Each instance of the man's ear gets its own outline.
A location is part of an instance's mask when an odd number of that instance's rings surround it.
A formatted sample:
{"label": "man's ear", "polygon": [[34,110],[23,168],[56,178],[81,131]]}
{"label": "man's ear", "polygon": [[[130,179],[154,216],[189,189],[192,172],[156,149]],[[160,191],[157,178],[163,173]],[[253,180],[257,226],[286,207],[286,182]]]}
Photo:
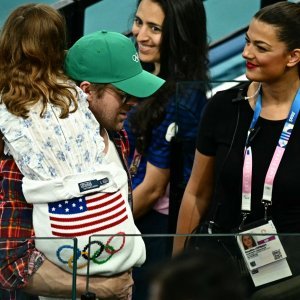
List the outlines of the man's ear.
{"label": "man's ear", "polygon": [[90,89],[91,83],[87,81],[83,81],[81,82],[79,87],[87,94],[89,95],[91,90]]}
{"label": "man's ear", "polygon": [[300,64],[300,48],[297,48],[293,50],[290,53],[290,55],[289,60],[287,65],[288,67],[292,67],[298,64],[299,62]]}

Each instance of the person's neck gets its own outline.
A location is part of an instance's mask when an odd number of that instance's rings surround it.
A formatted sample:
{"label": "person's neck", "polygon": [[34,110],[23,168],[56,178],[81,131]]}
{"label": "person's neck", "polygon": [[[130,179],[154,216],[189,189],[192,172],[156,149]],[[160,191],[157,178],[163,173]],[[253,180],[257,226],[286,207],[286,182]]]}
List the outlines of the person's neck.
{"label": "person's neck", "polygon": [[262,86],[263,95],[262,93],[263,102],[263,105],[291,105],[300,86],[300,79],[297,80],[285,82],[280,82],[275,84],[271,84],[263,83]]}
{"label": "person's neck", "polygon": [[[262,83],[261,91],[262,99],[262,104],[261,117],[270,120],[281,120],[286,119],[289,113],[290,109],[300,85],[300,80],[299,78],[296,80],[282,81],[275,83]],[[251,99],[250,104],[254,109],[255,104],[257,100],[256,96],[255,99]]]}
{"label": "person's neck", "polygon": [[101,136],[103,137],[104,141],[105,144],[104,153],[107,153],[109,145],[109,137],[106,129],[105,128],[101,126],[100,133]]}
{"label": "person's neck", "polygon": [[154,63],[154,69],[153,73],[154,75],[158,75],[160,72],[160,63]]}

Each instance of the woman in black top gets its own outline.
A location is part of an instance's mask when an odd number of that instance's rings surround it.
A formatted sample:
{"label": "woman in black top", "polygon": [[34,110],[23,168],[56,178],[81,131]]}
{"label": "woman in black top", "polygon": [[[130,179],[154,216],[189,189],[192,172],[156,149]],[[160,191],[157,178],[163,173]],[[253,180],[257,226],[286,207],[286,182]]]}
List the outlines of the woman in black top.
{"label": "woman in black top", "polygon": [[[243,219],[246,215],[245,224],[260,220],[271,216],[278,232],[300,232],[300,202],[299,198],[300,150],[300,120],[291,111],[292,103],[298,102],[294,100],[300,85],[299,72],[300,50],[300,4],[288,2],[280,2],[263,8],[254,15],[246,35],[246,43],[243,53],[246,63],[246,74],[249,82],[240,87],[217,93],[208,103],[200,125],[195,159],[191,177],[186,188],[180,210],[177,227],[177,233],[188,234],[207,218],[217,223],[219,228],[223,232],[232,232],[242,224]],[[249,156],[249,146],[252,152],[252,172],[250,172],[250,186],[251,208],[250,213],[244,214],[241,208],[242,198],[242,193],[247,194],[246,188],[242,188],[246,180],[243,174],[245,153]],[[284,148],[285,152],[273,177],[272,187],[269,201],[263,201],[265,180],[273,155]],[[174,253],[183,249],[185,237],[177,237],[174,243]],[[295,123],[292,131],[288,128],[283,134],[283,139],[279,140],[287,120]],[[256,105],[258,108],[260,102],[261,106],[256,122],[252,122]],[[290,136],[287,146],[285,136]]]}

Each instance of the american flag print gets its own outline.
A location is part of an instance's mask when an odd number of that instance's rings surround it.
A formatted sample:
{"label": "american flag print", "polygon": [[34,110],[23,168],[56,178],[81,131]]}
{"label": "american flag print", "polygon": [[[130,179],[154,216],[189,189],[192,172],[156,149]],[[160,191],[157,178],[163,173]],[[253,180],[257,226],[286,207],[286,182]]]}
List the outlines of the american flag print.
{"label": "american flag print", "polygon": [[117,192],[113,193],[99,193],[88,196],[55,202],[48,204],[48,210],[50,218],[51,227],[53,235],[59,237],[74,237],[90,235],[112,228],[124,222],[128,217],[126,210],[126,204],[121,192]]}

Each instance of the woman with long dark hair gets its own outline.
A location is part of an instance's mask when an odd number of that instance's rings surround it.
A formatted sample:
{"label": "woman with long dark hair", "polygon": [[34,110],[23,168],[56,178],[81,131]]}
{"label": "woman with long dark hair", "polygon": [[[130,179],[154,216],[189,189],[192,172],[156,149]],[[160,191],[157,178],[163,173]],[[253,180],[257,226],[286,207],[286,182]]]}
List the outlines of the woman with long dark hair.
{"label": "woman with long dark hair", "polygon": [[[184,235],[203,229],[209,223],[211,232],[225,233],[249,231],[261,233],[260,226],[266,226],[273,233],[300,233],[300,223],[299,181],[300,163],[299,156],[300,142],[299,138],[300,84],[300,37],[298,33],[300,29],[300,4],[287,1],[283,1],[261,8],[253,17],[245,36],[245,45],[242,55],[245,60],[247,83],[242,85],[239,90],[234,88],[219,92],[211,99],[206,107],[201,120],[193,169],[183,197],[178,219],[177,236],[174,243],[174,254],[184,249],[186,239]],[[261,284],[271,284],[276,280],[290,276],[289,267],[285,273],[282,267],[275,277],[266,275],[267,280]],[[296,253],[295,242],[282,239],[283,248],[287,252]],[[294,276],[300,274],[298,262],[289,255],[289,264]],[[249,278],[255,280],[255,275],[249,272]],[[250,290],[258,287],[250,282]],[[230,256],[226,254],[223,259]]]}
{"label": "woman with long dark hair", "polygon": [[[190,175],[195,149],[195,139],[202,109],[206,101],[205,95],[208,81],[208,51],[205,10],[201,0],[140,0],[138,5],[132,29],[138,51],[139,58],[146,69],[166,80],[165,84],[156,94],[139,104],[129,117],[125,125],[129,138],[131,151],[129,164],[133,182],[133,210],[137,225],[143,234],[164,234],[175,231],[175,226],[177,214],[170,210],[175,203],[170,203],[171,195],[180,194],[178,187],[184,187]],[[147,260],[144,267],[166,257],[170,249],[166,238],[148,238],[144,239],[147,247]],[[139,284],[144,269],[142,268],[136,279],[136,285],[137,299],[143,299],[143,295],[138,292],[141,287],[141,293],[145,295],[145,288]],[[173,149],[178,150],[181,146],[184,150],[174,154]],[[178,140],[182,142],[176,147],[171,146]],[[172,178],[178,179],[178,183],[172,184]],[[186,143],[189,147],[182,147]]]}

